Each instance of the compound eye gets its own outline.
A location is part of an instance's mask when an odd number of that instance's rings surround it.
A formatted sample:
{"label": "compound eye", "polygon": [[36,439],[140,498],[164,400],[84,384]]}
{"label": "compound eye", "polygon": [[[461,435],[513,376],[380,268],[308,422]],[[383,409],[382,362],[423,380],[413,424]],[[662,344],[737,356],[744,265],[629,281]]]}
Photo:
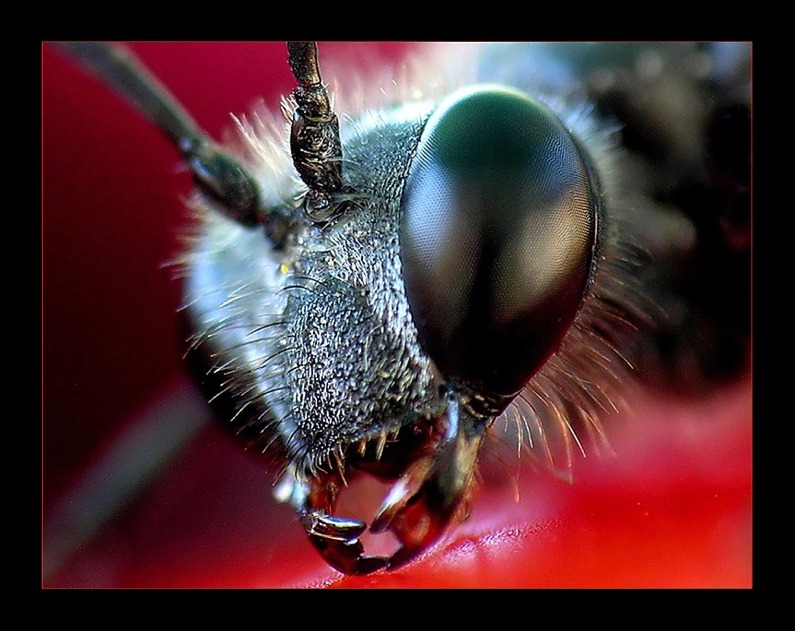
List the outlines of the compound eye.
{"label": "compound eye", "polygon": [[520,390],[558,347],[580,307],[588,284],[596,241],[598,198],[586,161],[570,133],[551,110],[516,89],[482,85],[450,96],[428,119],[407,176],[401,202],[400,250],[408,302],[423,348],[450,383],[461,383],[487,396],[510,397]]}

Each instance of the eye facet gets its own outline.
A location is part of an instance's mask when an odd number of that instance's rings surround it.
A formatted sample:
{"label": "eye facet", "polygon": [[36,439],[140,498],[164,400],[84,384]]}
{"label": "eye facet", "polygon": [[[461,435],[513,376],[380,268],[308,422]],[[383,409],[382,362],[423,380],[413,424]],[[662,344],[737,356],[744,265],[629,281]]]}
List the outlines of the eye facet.
{"label": "eye facet", "polygon": [[448,381],[500,399],[515,395],[556,350],[579,309],[588,284],[597,234],[598,195],[588,165],[570,133],[552,111],[518,90],[494,86],[481,86],[453,94],[428,118],[407,177],[401,203],[400,249],[407,296],[422,346]]}

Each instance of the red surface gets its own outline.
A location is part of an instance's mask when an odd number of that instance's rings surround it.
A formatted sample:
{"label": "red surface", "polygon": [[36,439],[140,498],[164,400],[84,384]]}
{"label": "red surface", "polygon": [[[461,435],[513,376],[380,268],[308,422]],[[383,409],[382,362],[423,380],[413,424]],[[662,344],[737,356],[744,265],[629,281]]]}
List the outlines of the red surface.
{"label": "red surface", "polygon": [[[211,425],[141,495],[43,584],[50,587],[276,587],[285,586],[384,587],[750,587],[752,582],[752,513],[751,380],[701,402],[654,402],[641,409],[635,422],[617,424],[610,433],[617,458],[579,462],[574,486],[525,470],[519,478],[520,502],[514,502],[512,484],[481,489],[472,518],[419,561],[398,571],[361,578],[345,578],[327,567],[308,544],[291,510],[270,500],[272,475]],[[176,231],[185,221],[179,198],[189,190],[189,176],[177,173],[178,154],[153,130],[106,90],[45,48],[43,69],[44,229],[44,509],[70,494],[79,475],[103,454],[144,403],[158,398],[181,371],[174,312],[179,300],[177,286],[161,266],[177,249]],[[242,112],[260,95],[274,107],[290,85],[282,46],[265,44],[224,45],[137,44],[136,50],[212,135],[227,125],[229,112]],[[378,48],[381,55],[401,49]]]}
{"label": "red surface", "polygon": [[746,382],[697,404],[648,402],[638,419],[618,421],[611,427],[615,457],[583,459],[574,465],[574,485],[524,468],[518,477],[519,501],[514,498],[515,469],[508,465],[501,484],[487,483],[479,489],[472,516],[423,557],[398,571],[362,577],[343,577],[325,565],[307,541],[292,511],[270,499],[272,474],[251,456],[241,453],[216,426],[209,426],[127,507],[45,584],[56,587],[333,587],[424,588],[519,587],[746,588],[752,586],[752,472],[750,383]]}

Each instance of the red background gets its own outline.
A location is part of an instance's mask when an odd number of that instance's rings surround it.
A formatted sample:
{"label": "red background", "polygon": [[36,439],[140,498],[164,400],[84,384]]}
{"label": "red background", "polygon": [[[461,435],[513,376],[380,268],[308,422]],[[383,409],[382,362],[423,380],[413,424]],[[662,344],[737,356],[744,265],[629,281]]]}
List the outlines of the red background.
{"label": "red background", "polygon": [[[342,578],[317,558],[290,510],[269,499],[272,474],[210,424],[121,514],[104,527],[55,574],[44,578],[44,586],[126,587],[371,586],[396,587],[749,587],[752,583],[752,522],[751,378],[696,402],[656,400],[644,404],[636,421],[617,424],[610,434],[618,458],[580,462],[574,486],[526,471],[520,476],[520,502],[515,503],[511,487],[483,488],[472,519],[420,561],[394,573],[361,578]],[[95,80],[86,76],[45,45],[43,56],[43,250],[44,326],[43,500],[46,524],[51,507],[73,494],[76,482],[136,419],[147,404],[170,395],[172,386],[183,382],[175,314],[180,290],[162,264],[175,254],[185,214],[179,201],[191,188],[188,174],[178,172],[178,154],[153,128]],[[282,43],[166,44],[142,43],[132,47],[215,138],[230,124],[229,113],[244,113],[260,97],[272,108],[292,86]],[[408,45],[321,44],[321,58],[350,55],[365,67],[400,57]]]}

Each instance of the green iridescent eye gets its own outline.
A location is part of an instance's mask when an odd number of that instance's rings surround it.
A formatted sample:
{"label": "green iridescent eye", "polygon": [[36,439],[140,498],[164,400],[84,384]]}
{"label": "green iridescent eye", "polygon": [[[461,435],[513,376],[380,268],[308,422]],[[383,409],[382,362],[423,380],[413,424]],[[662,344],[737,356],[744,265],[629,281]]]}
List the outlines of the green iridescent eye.
{"label": "green iridescent eye", "polygon": [[450,96],[429,118],[412,161],[401,202],[400,248],[407,294],[422,346],[447,378],[499,397],[516,394],[557,348],[579,309],[587,288],[597,233],[598,196],[584,157],[567,129],[550,109],[517,90],[493,86],[480,86]]}

